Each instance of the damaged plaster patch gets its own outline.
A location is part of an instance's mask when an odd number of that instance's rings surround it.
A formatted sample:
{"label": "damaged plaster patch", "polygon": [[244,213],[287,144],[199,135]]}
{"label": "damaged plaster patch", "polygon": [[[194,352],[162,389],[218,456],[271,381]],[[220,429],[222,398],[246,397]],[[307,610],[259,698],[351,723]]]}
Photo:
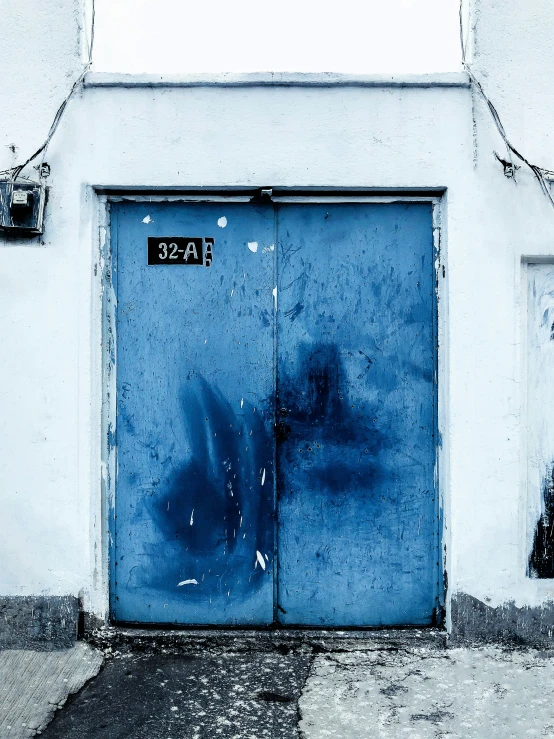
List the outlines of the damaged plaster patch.
{"label": "damaged plaster patch", "polygon": [[526,547],[528,555],[528,573],[531,578],[554,579],[554,423],[552,419],[552,409],[554,402],[554,387],[551,381],[554,365],[554,265],[547,263],[527,264],[527,416],[528,422],[527,449],[527,526]]}
{"label": "damaged plaster patch", "polygon": [[224,216],[223,216],[218,219],[217,224],[220,228],[225,228],[227,225],[227,218]]}
{"label": "damaged plaster patch", "polygon": [[79,615],[79,599],[73,596],[0,596],[0,649],[7,648],[52,650],[73,646],[77,638]]}
{"label": "damaged plaster patch", "polygon": [[248,242],[247,247],[248,245],[248,248],[251,252],[256,253],[258,249],[258,243],[256,242]]}
{"label": "damaged plaster patch", "polygon": [[148,224],[152,222],[153,222],[153,220],[150,215],[147,215],[146,217],[142,219],[142,221],[144,224]]}
{"label": "damaged plaster patch", "polygon": [[529,559],[529,573],[531,577],[543,579],[554,579],[554,468],[550,474],[544,482],[542,492],[543,511],[536,525],[532,550]]}
{"label": "damaged plaster patch", "polygon": [[185,585],[191,584],[194,585],[198,585],[198,581],[195,579],[186,579],[188,580],[184,580],[178,583],[178,587]]}
{"label": "damaged plaster patch", "polygon": [[554,643],[554,602],[548,601],[537,607],[526,606],[519,608],[511,601],[496,607],[492,607],[469,595],[462,593],[454,593],[451,602],[451,612],[452,628],[448,643],[456,645],[460,644],[475,645],[497,643],[512,647],[526,646],[535,647],[552,647]]}

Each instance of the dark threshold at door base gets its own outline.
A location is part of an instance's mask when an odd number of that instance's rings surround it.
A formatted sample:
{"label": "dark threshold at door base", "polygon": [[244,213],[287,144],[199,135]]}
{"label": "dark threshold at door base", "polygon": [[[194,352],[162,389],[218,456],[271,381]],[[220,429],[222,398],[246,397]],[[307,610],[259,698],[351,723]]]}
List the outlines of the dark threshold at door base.
{"label": "dark threshold at door base", "polygon": [[209,627],[197,628],[162,628],[155,626],[117,624],[86,631],[83,636],[91,644],[105,650],[109,649],[113,652],[154,651],[164,650],[169,652],[194,653],[203,650],[218,652],[225,651],[276,651],[286,654],[293,651],[320,652],[338,652],[359,651],[388,648],[393,649],[412,648],[421,646],[442,649],[446,646],[447,633],[444,629],[435,627],[408,627],[366,629],[268,628],[251,629],[241,628],[230,629]]}

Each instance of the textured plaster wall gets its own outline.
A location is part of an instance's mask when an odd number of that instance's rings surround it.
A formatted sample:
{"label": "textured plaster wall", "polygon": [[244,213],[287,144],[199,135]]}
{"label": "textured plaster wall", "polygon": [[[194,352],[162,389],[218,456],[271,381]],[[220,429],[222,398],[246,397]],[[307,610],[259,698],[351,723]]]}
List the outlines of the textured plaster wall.
{"label": "textured plaster wall", "polygon": [[[53,593],[58,594],[76,593],[83,583],[78,574],[84,555],[81,507],[85,498],[77,482],[79,465],[77,400],[78,390],[77,338],[79,297],[76,288],[74,264],[65,251],[63,242],[72,237],[65,232],[60,240],[9,242],[0,239],[0,344],[3,348],[0,363],[0,435],[2,479],[0,486],[0,562],[0,593],[23,594]],[[26,158],[42,144],[57,109],[81,68],[81,10],[79,0],[38,0],[31,4],[7,0],[0,2],[0,170]],[[49,223],[68,220],[53,213],[55,206],[49,209]]]}
{"label": "textured plaster wall", "polygon": [[[509,601],[534,607],[554,597],[552,582],[526,579],[526,563],[532,534],[527,527],[525,369],[522,347],[522,255],[554,255],[554,212],[530,174],[521,170],[517,185],[505,178],[492,153],[503,149],[483,103],[466,88],[132,88],[87,87],[71,104],[47,156],[52,168],[44,238],[20,243],[0,243],[0,339],[5,350],[1,368],[2,417],[1,440],[3,474],[0,518],[2,522],[0,595],[84,594],[86,607],[101,616],[106,606],[104,543],[102,539],[100,427],[101,385],[100,277],[94,185],[131,187],[272,186],[447,188],[443,226],[444,294],[441,309],[445,322],[442,394],[446,422],[442,471],[449,587],[496,607]],[[470,56],[516,144],[536,160],[554,168],[554,151],[549,136],[554,100],[549,88],[554,52],[547,42],[554,30],[554,10],[546,0],[534,0],[533,9],[511,0],[501,3],[481,2],[471,10],[477,37]],[[28,44],[38,66],[0,92],[3,114],[0,121],[0,166],[13,164],[7,144],[17,143],[23,156],[41,142],[54,111],[80,68],[80,11],[77,1],[38,5],[37,15],[16,16],[14,0],[3,0],[1,34],[11,41],[0,44],[2,70],[19,67],[6,49]]]}
{"label": "textured plaster wall", "polygon": [[[463,222],[456,224],[465,243],[458,252],[450,248],[450,447],[452,554],[449,577],[451,592],[462,591],[495,608],[513,601],[510,618],[523,606],[540,606],[554,597],[554,583],[550,580],[535,580],[525,577],[533,536],[527,511],[537,509],[538,485],[527,485],[528,428],[535,420],[528,416],[527,391],[526,287],[523,260],[535,256],[546,258],[554,256],[554,210],[542,194],[535,178],[523,164],[515,183],[503,176],[501,165],[494,159],[493,150],[506,159],[506,150],[481,97],[473,92],[475,180],[476,189]],[[554,98],[548,83],[554,69],[554,50],[550,42],[554,31],[554,6],[544,0],[527,3],[474,0],[470,12],[474,36],[470,37],[469,58],[472,68],[497,108],[512,144],[535,164],[554,167],[554,140],[551,132]]]}

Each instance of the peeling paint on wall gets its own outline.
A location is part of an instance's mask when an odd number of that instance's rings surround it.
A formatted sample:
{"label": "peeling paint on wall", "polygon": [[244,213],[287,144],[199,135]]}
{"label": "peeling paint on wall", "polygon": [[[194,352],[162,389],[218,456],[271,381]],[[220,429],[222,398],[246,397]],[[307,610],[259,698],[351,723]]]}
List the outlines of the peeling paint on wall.
{"label": "peeling paint on wall", "polygon": [[449,640],[450,646],[465,645],[477,645],[485,643],[498,642],[508,647],[551,647],[554,630],[554,602],[548,601],[538,606],[525,606],[519,607],[511,600],[494,607],[472,596],[462,592],[453,593],[451,604],[451,613],[452,625]]}
{"label": "peeling paint on wall", "polygon": [[542,579],[554,578],[554,426],[552,420],[552,409],[554,405],[554,386],[552,380],[554,368],[554,263],[527,264],[528,288],[528,331],[527,335],[528,369],[527,403],[528,421],[527,537],[528,573],[530,577]]}
{"label": "peeling paint on wall", "polygon": [[549,476],[544,482],[542,493],[543,510],[536,524],[532,549],[529,561],[529,573],[533,578],[548,579],[554,578],[554,469],[552,469]]}

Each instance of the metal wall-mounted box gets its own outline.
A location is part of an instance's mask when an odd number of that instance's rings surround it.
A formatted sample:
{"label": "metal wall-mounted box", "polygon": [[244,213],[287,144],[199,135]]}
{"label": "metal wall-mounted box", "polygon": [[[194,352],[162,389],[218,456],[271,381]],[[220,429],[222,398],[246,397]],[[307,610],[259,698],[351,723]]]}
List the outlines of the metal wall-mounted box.
{"label": "metal wall-mounted box", "polygon": [[43,184],[24,179],[19,180],[0,180],[0,230],[17,235],[38,235],[43,233],[43,220],[46,189]]}

